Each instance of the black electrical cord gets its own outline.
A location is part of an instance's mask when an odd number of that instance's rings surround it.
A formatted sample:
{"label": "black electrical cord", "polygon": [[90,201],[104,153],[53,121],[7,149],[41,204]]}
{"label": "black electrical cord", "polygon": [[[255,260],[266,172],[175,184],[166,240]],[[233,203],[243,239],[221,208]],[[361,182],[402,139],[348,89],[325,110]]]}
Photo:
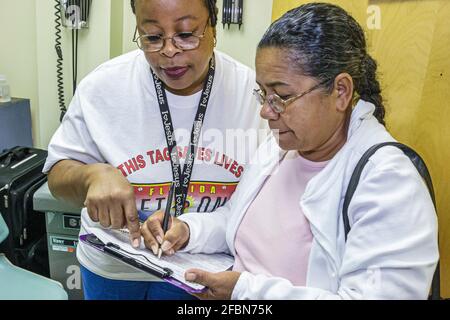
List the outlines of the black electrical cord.
{"label": "black electrical cord", "polygon": [[78,29],[72,29],[72,66],[73,74],[72,72],[73,91],[73,95],[75,95],[75,93],[77,85],[77,81],[78,63],[78,37],[79,39]]}
{"label": "black electrical cord", "polygon": [[61,44],[61,19],[60,2],[59,0],[55,0],[55,43],[55,48],[58,55],[56,68],[57,72],[57,86],[58,100],[59,106],[61,113],[60,118],[61,122],[67,110],[65,103],[64,92],[63,69],[63,56]]}
{"label": "black electrical cord", "polygon": [[79,34],[79,29],[76,29],[75,34],[76,34],[76,38],[75,45],[76,43],[75,54],[75,60],[74,77],[74,81],[73,91],[74,95],[77,87],[78,71],[78,52]]}
{"label": "black electrical cord", "polygon": [[[73,95],[75,95],[77,86],[78,72],[78,54],[79,32],[79,28],[83,27],[83,22],[87,23],[90,12],[90,7],[93,0],[70,0],[66,5],[68,9],[69,7],[76,6],[81,9],[76,18],[75,25],[72,26],[72,77]],[[65,103],[64,92],[63,61],[63,56],[61,44],[61,7],[62,5],[60,0],[55,0],[55,34],[56,38],[55,43],[55,47],[58,56],[57,63],[57,77],[58,99],[60,109],[61,111],[60,120],[61,122],[67,110]]]}

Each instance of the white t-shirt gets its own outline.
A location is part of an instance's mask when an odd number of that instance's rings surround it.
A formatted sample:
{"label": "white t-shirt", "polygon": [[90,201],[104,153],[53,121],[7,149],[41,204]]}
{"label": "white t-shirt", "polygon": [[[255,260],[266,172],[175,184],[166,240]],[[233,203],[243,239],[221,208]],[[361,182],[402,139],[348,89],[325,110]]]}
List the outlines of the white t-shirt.
{"label": "white t-shirt", "polygon": [[[103,64],[87,76],[80,84],[60,127],[56,131],[49,145],[49,153],[43,172],[48,172],[54,164],[63,159],[74,159],[87,164],[96,163],[108,163],[118,168],[134,187],[137,209],[152,212],[165,208],[170,183],[173,178],[161,116],[149,65],[142,52],[138,50],[128,53]],[[215,51],[216,72],[188,192],[185,212],[209,212],[226,203],[234,191],[245,169],[245,165],[255,149],[263,134],[260,129],[267,128],[265,122],[260,119],[258,105],[251,93],[256,86],[254,71],[222,53]],[[77,249],[77,257],[81,264],[93,272],[106,278],[128,280],[156,280],[156,278],[132,268],[93,249],[80,242]],[[189,96],[176,96],[166,91],[182,167],[184,161],[196,112],[202,92]],[[91,222],[85,207],[82,211],[81,234],[98,225]]]}

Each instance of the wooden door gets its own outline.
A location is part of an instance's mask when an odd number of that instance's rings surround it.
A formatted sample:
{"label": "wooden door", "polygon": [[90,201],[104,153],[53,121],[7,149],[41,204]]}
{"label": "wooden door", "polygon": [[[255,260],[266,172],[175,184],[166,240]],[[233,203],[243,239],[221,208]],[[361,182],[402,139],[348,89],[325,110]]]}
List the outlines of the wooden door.
{"label": "wooden door", "polygon": [[[370,53],[378,61],[381,83],[387,111],[386,120],[388,129],[396,139],[411,146],[421,154],[429,167],[435,189],[439,221],[441,268],[441,296],[450,298],[450,17],[450,1],[446,0],[335,0],[327,2],[339,5],[351,13],[366,31]],[[273,19],[278,18],[289,9],[311,1],[295,0],[274,0]]]}

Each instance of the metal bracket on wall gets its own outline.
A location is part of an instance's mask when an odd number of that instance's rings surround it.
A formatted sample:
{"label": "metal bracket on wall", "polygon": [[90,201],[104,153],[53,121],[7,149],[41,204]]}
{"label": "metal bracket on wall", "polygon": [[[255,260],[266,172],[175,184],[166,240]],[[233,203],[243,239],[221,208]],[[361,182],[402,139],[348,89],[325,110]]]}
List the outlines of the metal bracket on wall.
{"label": "metal bracket on wall", "polygon": [[243,1],[245,0],[223,0],[222,21],[223,27],[225,30],[225,25],[228,25],[228,29],[229,29],[231,24],[238,24],[240,30],[242,23],[243,25]]}
{"label": "metal bracket on wall", "polygon": [[62,23],[64,27],[71,29],[83,29],[88,28],[89,24],[88,23],[90,12],[92,0],[60,0],[60,7],[62,19]]}

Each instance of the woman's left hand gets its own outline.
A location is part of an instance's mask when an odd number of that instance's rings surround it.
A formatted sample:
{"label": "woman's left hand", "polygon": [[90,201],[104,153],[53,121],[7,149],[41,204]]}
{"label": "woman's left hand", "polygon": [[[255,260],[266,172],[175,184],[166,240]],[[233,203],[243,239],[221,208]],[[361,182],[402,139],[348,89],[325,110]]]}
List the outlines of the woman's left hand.
{"label": "woman's left hand", "polygon": [[207,287],[207,291],[203,293],[199,294],[195,294],[196,297],[203,300],[230,300],[232,293],[241,273],[233,271],[228,271],[217,273],[211,273],[203,270],[195,269],[191,269],[186,272],[185,276],[186,280],[194,282],[203,285]]}

